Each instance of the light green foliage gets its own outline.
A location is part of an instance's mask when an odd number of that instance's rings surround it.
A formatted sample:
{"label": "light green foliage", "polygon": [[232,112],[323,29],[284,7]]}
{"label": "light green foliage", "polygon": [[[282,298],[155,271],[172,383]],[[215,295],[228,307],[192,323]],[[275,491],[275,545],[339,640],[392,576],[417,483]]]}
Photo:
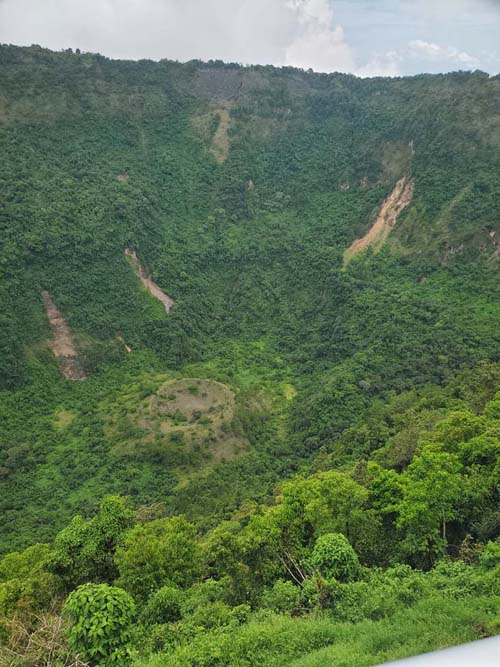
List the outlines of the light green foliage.
{"label": "light green foliage", "polygon": [[187,619],[186,623],[193,624],[196,628],[205,630],[213,628],[228,626],[236,626],[248,620],[250,613],[250,606],[243,604],[232,607],[219,600],[208,603],[195,609]]}
{"label": "light green foliage", "polygon": [[91,664],[100,667],[106,667],[128,665],[131,654],[130,640],[135,611],[134,602],[124,590],[104,584],[84,584],[73,591],[65,602],[64,611],[70,619],[69,641],[72,649]]}
{"label": "light green foliage", "polygon": [[496,596],[500,595],[500,582],[495,576],[495,572],[488,572],[484,573],[475,568],[471,568],[461,561],[453,561],[445,559],[436,564],[436,565],[428,574],[427,579],[430,586],[438,593],[453,599],[460,599],[471,598],[475,596],[487,595]]}
{"label": "light green foliage", "polygon": [[293,527],[299,520],[303,524],[309,525],[316,534],[327,531],[338,531],[349,535],[349,524],[353,513],[362,507],[367,498],[367,491],[353,480],[349,475],[335,471],[327,471],[306,479],[299,479],[283,484],[280,501],[279,521]]}
{"label": "light green foliage", "polygon": [[51,553],[49,545],[38,544],[28,548],[20,553],[16,552],[6,555],[0,562],[0,616],[6,616],[16,611],[24,614],[39,611],[48,605],[53,597],[60,590],[60,582],[57,577],[48,571],[47,566]]}
{"label": "light green foliage", "polygon": [[378,570],[368,573],[358,581],[337,586],[335,590],[331,610],[335,619],[356,623],[366,619],[377,620],[389,617],[403,607],[411,606],[428,595],[431,589],[426,576],[422,572],[414,571],[409,566],[399,565],[393,568],[383,571]]}
{"label": "light green foliage", "polygon": [[117,549],[115,559],[119,575],[119,583],[136,598],[143,599],[170,581],[181,587],[188,587],[199,574],[201,553],[200,548],[196,541],[196,528],[183,517],[173,517],[153,521],[143,525],[137,525],[126,535],[123,546]]}
{"label": "light green foliage", "polygon": [[96,516],[89,520],[85,520],[80,516],[76,516],[69,525],[57,535],[54,544],[54,549],[50,558],[50,566],[53,571],[62,577],[68,587],[72,587],[89,580],[111,582],[116,576],[116,571],[113,559],[115,549],[120,542],[127,528],[131,527],[133,515],[124,498],[110,496],[103,500]]}
{"label": "light green foliage", "polygon": [[500,539],[494,542],[488,542],[481,553],[479,559],[480,564],[482,568],[490,570],[495,569],[500,570]]}
{"label": "light green foliage", "polygon": [[182,616],[185,621],[185,625],[191,625],[195,628],[204,629],[215,627],[221,627],[228,624],[237,625],[247,620],[251,608],[245,604],[236,604],[232,606],[228,603],[231,598],[230,581],[227,577],[218,581],[211,579],[195,584],[183,595],[181,606]]}
{"label": "light green foliage", "polygon": [[299,606],[301,595],[301,591],[298,586],[289,581],[277,580],[271,589],[266,590],[262,598],[262,606],[267,609],[279,613],[291,612]]}
{"label": "light green foliage", "polygon": [[359,572],[359,561],[356,553],[344,535],[337,533],[327,533],[317,538],[309,562],[323,576],[329,579],[333,578],[343,582],[347,582],[355,579]]}
{"label": "light green foliage", "polygon": [[462,467],[456,455],[425,450],[409,467],[403,478],[404,487],[403,498],[398,508],[398,526],[406,532],[404,546],[409,554],[421,555],[431,559],[443,555],[446,544],[446,528],[447,522],[458,517],[464,489],[461,473]]}
{"label": "light green foliage", "polygon": [[263,621],[252,621],[236,631],[232,628],[227,632],[216,631],[198,636],[193,642],[168,653],[137,662],[138,667],[191,667],[195,665],[209,665],[213,667],[229,667],[233,665],[240,667],[319,667],[338,664],[347,667],[366,667],[440,648],[444,645],[467,642],[479,638],[481,630],[477,624],[478,619],[483,628],[493,623],[498,606],[493,608],[486,598],[463,602],[444,600],[438,596],[419,602],[413,609],[405,609],[377,622],[369,620],[358,624],[333,622],[330,618],[304,619],[292,619],[288,616],[273,616]]}

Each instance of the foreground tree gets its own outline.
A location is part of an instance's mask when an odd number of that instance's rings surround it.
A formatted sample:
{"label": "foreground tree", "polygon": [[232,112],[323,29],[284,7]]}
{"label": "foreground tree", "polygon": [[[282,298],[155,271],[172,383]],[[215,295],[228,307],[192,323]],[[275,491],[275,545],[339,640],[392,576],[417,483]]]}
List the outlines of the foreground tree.
{"label": "foreground tree", "polygon": [[118,583],[135,597],[143,599],[170,581],[183,588],[191,585],[199,573],[201,554],[200,548],[196,541],[196,528],[181,516],[156,520],[143,525],[137,525],[127,534],[123,546],[117,549],[115,561],[119,572]]}
{"label": "foreground tree", "polygon": [[444,452],[425,450],[422,454],[414,460],[403,477],[404,484],[403,498],[398,507],[398,527],[404,531],[405,535],[402,546],[406,556],[420,566],[428,566],[445,553],[447,542],[447,523],[452,520],[458,518],[460,503],[464,489],[464,482],[461,474],[462,466],[457,456]]}
{"label": "foreground tree", "polygon": [[133,600],[124,590],[104,584],[84,584],[71,593],[64,606],[64,612],[70,621],[69,638],[70,646],[79,656],[93,666],[106,667],[127,665],[131,654],[131,628],[135,613],[135,606]]}

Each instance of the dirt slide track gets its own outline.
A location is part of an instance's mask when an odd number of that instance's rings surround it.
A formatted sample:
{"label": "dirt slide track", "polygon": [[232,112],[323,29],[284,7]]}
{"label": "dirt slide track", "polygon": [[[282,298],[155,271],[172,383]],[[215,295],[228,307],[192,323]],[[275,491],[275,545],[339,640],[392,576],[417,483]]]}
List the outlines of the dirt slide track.
{"label": "dirt slide track", "polygon": [[397,183],[390,195],[385,199],[375,222],[366,234],[361,238],[354,241],[346,252],[344,258],[344,266],[348,264],[352,257],[361,252],[368,247],[373,246],[375,250],[379,250],[387,238],[390,232],[396,223],[400,214],[412,201],[414,189],[414,180],[403,177]]}
{"label": "dirt slide track", "polygon": [[219,124],[212,141],[212,145],[210,151],[217,161],[220,163],[224,162],[228,157],[230,146],[229,133],[229,129],[231,121],[230,112],[228,108],[221,107],[217,112],[219,116]]}
{"label": "dirt slide track", "polygon": [[51,343],[51,348],[55,357],[58,361],[60,369],[64,377],[69,380],[85,380],[86,376],[81,366],[78,354],[74,344],[72,335],[69,327],[47,291],[41,291],[41,296],[53,334],[53,339]]}
{"label": "dirt slide track", "polygon": [[125,251],[125,255],[130,258],[135,272],[137,276],[152,296],[161,302],[164,306],[167,313],[168,314],[174,304],[174,302],[168,295],[164,293],[158,285],[149,277],[147,275],[140,263],[134,250],[127,248]]}

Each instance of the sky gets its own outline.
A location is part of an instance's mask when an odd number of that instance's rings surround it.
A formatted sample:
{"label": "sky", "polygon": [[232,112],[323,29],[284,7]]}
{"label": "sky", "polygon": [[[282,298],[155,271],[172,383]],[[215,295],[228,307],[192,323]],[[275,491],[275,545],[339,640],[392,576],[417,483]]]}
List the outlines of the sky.
{"label": "sky", "polygon": [[0,0],[0,42],[21,45],[37,44],[56,50],[70,48],[99,53],[114,58],[159,60],[165,58],[182,61],[218,59],[246,64],[290,65],[322,72],[342,71],[362,76],[393,76],[431,72],[481,69],[492,74],[500,73],[500,0]]}

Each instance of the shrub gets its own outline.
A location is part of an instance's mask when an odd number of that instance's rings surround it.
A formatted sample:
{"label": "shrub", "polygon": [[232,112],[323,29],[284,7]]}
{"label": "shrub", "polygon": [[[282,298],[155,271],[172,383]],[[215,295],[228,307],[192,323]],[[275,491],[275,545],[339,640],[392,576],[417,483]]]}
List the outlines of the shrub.
{"label": "shrub", "polygon": [[112,582],[117,575],[114,563],[114,552],[124,533],[132,525],[133,514],[125,499],[118,496],[108,496],[102,500],[98,514],[88,521],[80,516],[75,516],[71,522],[62,530],[57,535],[54,542],[54,549],[49,560],[49,567],[53,572],[61,577],[69,590],[74,587],[87,581]]}
{"label": "shrub", "polygon": [[267,589],[264,593],[262,602],[262,606],[267,609],[277,612],[289,612],[296,608],[300,603],[301,593],[301,589],[289,581],[278,580],[271,589]]}
{"label": "shrub", "polygon": [[178,621],[181,617],[181,605],[182,593],[178,588],[172,585],[166,585],[161,588],[150,596],[144,609],[141,615],[141,621],[145,624],[160,624]]}
{"label": "shrub", "polygon": [[354,622],[358,622],[365,619],[378,620],[389,616],[403,607],[412,605],[424,596],[428,588],[425,581],[425,575],[404,565],[399,565],[394,568],[385,571],[375,570],[367,574],[366,580],[337,585],[334,597],[333,612],[336,620]]}
{"label": "shrub", "polygon": [[435,591],[439,591],[441,595],[454,599],[459,599],[491,593],[491,582],[489,577],[476,568],[470,566],[460,561],[453,561],[445,559],[438,562],[434,568],[428,573],[427,579]]}
{"label": "shrub", "polygon": [[91,665],[102,667],[127,664],[131,653],[130,645],[131,631],[131,626],[135,612],[135,605],[131,598],[124,590],[104,584],[84,584],[70,594],[64,606],[64,612],[70,619],[69,642],[72,649]]}
{"label": "shrub", "polygon": [[487,543],[482,552],[480,556],[479,561],[481,568],[489,570],[494,569],[500,565],[500,540],[493,542],[491,541]]}
{"label": "shrub", "polygon": [[344,535],[336,533],[330,533],[321,536],[317,539],[310,559],[310,564],[327,578],[333,578],[345,582],[355,579],[359,572],[359,560],[354,550]]}

